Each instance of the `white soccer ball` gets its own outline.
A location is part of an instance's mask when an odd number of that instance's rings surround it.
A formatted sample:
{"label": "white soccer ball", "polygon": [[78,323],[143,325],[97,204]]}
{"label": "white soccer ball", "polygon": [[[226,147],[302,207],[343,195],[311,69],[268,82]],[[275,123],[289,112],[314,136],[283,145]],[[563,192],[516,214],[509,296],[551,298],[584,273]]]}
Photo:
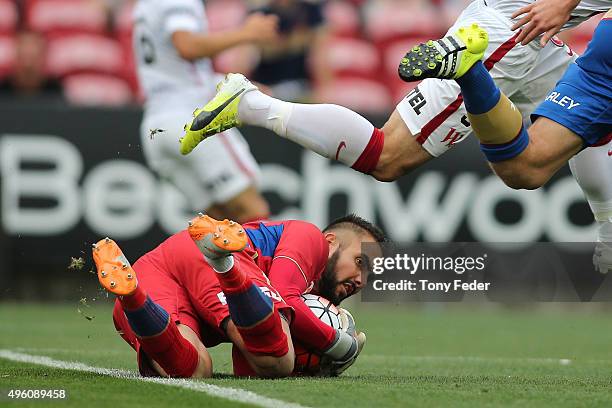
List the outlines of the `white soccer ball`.
{"label": "white soccer ball", "polygon": [[341,325],[338,308],[328,300],[318,295],[310,294],[303,294],[301,296],[304,302],[317,317],[323,322],[335,329],[340,329]]}

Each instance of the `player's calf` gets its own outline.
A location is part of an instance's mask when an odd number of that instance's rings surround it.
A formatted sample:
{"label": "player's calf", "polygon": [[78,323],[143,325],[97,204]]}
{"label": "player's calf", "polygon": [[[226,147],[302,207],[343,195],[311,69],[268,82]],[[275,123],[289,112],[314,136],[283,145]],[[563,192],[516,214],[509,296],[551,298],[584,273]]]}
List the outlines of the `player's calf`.
{"label": "player's calf", "polygon": [[[226,329],[228,336],[232,341],[239,351],[240,356],[240,360],[245,360],[237,363],[240,365],[248,364],[246,371],[252,374],[251,371],[258,377],[273,378],[287,377],[293,373],[295,360],[295,356],[289,328],[289,323],[282,316],[281,321],[282,329],[285,335],[288,352],[282,356],[278,356],[269,354],[254,353],[246,346],[246,342],[241,330],[230,319]],[[241,367],[238,372],[244,371],[246,367]],[[247,375],[243,373],[237,375]]]}
{"label": "player's calf", "polygon": [[[93,245],[93,256],[96,266],[100,283],[105,289],[117,296],[130,327],[136,336],[141,347],[149,358],[153,360],[162,370],[161,375],[184,378],[196,376],[201,377],[212,375],[212,365],[208,354],[197,338],[189,340],[183,335],[166,310],[152,300],[147,294],[145,290],[138,285],[137,275],[116,243],[108,237]],[[195,342],[201,347],[196,347]]]}
{"label": "player's calf", "polygon": [[527,144],[520,154],[510,159],[491,163],[492,168],[498,176],[505,184],[514,189],[537,189],[543,185],[572,157],[579,152],[582,146],[582,140],[572,132],[559,124],[546,118],[540,117],[527,131]]}

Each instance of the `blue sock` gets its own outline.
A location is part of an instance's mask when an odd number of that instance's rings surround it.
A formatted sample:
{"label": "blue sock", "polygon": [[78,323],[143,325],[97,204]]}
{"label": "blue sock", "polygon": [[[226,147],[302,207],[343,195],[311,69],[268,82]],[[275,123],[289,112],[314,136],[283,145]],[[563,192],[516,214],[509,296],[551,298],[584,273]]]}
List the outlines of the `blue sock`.
{"label": "blue sock", "polygon": [[494,163],[513,158],[517,156],[525,150],[529,143],[529,138],[528,133],[524,126],[523,126],[516,138],[509,142],[510,143],[489,145],[485,144],[480,144],[481,151],[484,153],[489,162]]}
{"label": "blue sock", "polygon": [[251,284],[246,290],[232,293],[226,293],[226,297],[231,318],[237,327],[243,327],[247,328],[255,325],[264,320],[273,312],[274,308],[271,298],[262,292],[262,290],[254,284]]}
{"label": "blue sock", "polygon": [[153,302],[151,298],[148,296],[143,306],[135,310],[123,310],[130,326],[136,335],[140,337],[150,337],[162,333],[166,328],[169,322],[169,314],[159,305]]}
{"label": "blue sock", "polygon": [[499,89],[486,69],[481,60],[472,66],[462,77],[455,80],[460,85],[466,110],[472,114],[481,114],[490,111],[499,101],[501,94]]}

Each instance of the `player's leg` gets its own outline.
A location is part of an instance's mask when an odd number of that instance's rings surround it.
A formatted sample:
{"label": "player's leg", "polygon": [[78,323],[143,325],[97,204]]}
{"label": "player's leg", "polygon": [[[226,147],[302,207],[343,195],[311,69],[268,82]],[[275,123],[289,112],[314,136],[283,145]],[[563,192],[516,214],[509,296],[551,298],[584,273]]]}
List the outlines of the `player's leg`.
{"label": "player's leg", "polygon": [[[191,110],[180,109],[166,114],[150,115],[144,118],[141,128],[141,142],[147,164],[164,179],[168,180],[183,193],[194,211],[205,211],[218,218],[228,217],[243,222],[269,217],[269,208],[267,202],[256,188],[259,172],[258,166],[251,154],[248,146],[237,131],[226,132],[220,136],[219,140],[212,139],[206,142],[207,149],[200,149],[190,156],[184,157],[179,154],[176,148],[176,142],[181,135],[180,130],[186,117],[191,114]],[[150,139],[148,128],[162,128],[166,130]]]}
{"label": "player's leg", "polygon": [[282,330],[287,342],[287,353],[282,356],[272,355],[260,351],[254,352],[249,347],[246,342],[241,329],[236,326],[233,320],[229,320],[227,324],[226,329],[228,336],[244,358],[249,366],[257,376],[266,377],[282,377],[290,375],[293,371],[295,358],[288,321],[285,319],[285,315],[279,312],[281,318]]}
{"label": "player's leg", "polygon": [[598,226],[597,244],[593,261],[596,268],[603,273],[612,272],[612,153],[612,142],[607,145],[586,149],[574,157],[569,163],[573,174],[584,193]]}
{"label": "player's leg", "polygon": [[[514,139],[521,152],[516,156],[512,156],[515,152],[509,151],[510,156],[502,159],[497,158],[496,153],[506,149],[497,143],[492,143],[485,146],[481,145],[482,150],[487,149],[489,154],[485,153],[495,173],[510,187],[516,189],[536,189],[542,186],[582,148],[582,140],[574,133],[560,124],[546,118],[539,118],[529,129],[521,128],[519,135]],[[521,138],[525,142],[520,142]]]}
{"label": "player's leg", "polygon": [[[227,78],[232,89],[251,89],[244,94],[229,120],[229,127],[244,124],[265,127],[325,157],[338,160],[358,171],[369,174],[381,181],[392,181],[433,158],[442,154],[453,144],[467,134],[469,125],[461,124],[461,110],[458,105],[444,122],[444,126],[427,125],[457,98],[459,90],[438,81],[429,81],[421,85],[423,93],[414,92],[401,102],[382,129],[377,129],[367,120],[358,114],[344,107],[328,104],[296,104],[282,101],[266,95],[253,88],[246,78],[238,74],[232,74]],[[212,122],[208,128],[194,119],[183,141],[183,146],[193,147],[187,142],[214,134],[220,128]],[[415,108],[420,116],[412,118],[407,112]],[[223,85],[218,95],[230,95],[229,91],[223,92]],[[424,104],[423,94],[429,95],[428,103]],[[458,131],[448,135],[452,126]],[[421,128],[428,132],[421,137]],[[207,145],[200,150],[211,147]],[[194,129],[200,128],[200,133]]]}
{"label": "player's leg", "polygon": [[[117,296],[119,307],[115,309],[114,318],[116,325],[121,328],[122,335],[139,353],[143,351],[146,357],[152,360],[152,365],[159,375],[175,377],[210,377],[212,373],[212,362],[206,349],[193,329],[187,324],[177,324],[176,310],[169,309],[177,305],[177,285],[159,274],[154,268],[141,264],[141,270],[147,270],[141,277],[155,275],[157,288],[162,290],[161,298],[158,302],[148,295],[144,285],[139,283],[137,274],[114,241],[107,238],[94,245],[93,256],[98,272],[99,281],[104,288]],[[140,360],[143,356],[139,354],[139,366],[143,375],[146,375],[143,367],[148,364]],[[198,327],[194,320],[190,326]],[[164,290],[169,293],[163,295]]]}
{"label": "player's leg", "polygon": [[376,165],[370,174],[379,181],[393,181],[406,174],[439,155],[440,153],[435,156],[421,143],[419,143],[419,132],[415,135],[411,132],[406,121],[401,115],[399,111],[402,101],[381,129],[384,136],[384,145]]}
{"label": "player's leg", "polygon": [[244,345],[244,349],[256,358],[252,359],[254,369],[259,376],[276,377],[287,376],[293,371],[294,356],[287,323],[282,317],[271,296],[267,294],[258,286],[258,282],[251,277],[248,270],[252,263],[251,259],[247,257],[240,258],[232,254],[242,251],[246,246],[248,241],[246,233],[240,224],[228,220],[217,221],[207,216],[201,215],[190,221],[189,233],[206,260],[213,269],[225,296],[231,320],[226,329],[228,335],[236,337],[236,331]]}
{"label": "player's leg", "polygon": [[[461,88],[463,98],[471,125],[481,144],[481,149],[497,174],[510,186],[516,188],[537,188],[545,182],[582,147],[581,139],[570,131],[551,121],[540,121],[530,128],[529,132],[524,128],[521,113],[499,89],[488,72],[481,59],[488,42],[487,32],[474,24],[468,27],[458,29],[454,34],[441,40],[433,41],[415,47],[402,61],[400,68],[400,75],[407,81],[417,80],[424,76],[446,78],[454,78]],[[420,69],[414,64],[423,63],[421,54],[427,55],[433,54],[437,62],[429,62],[426,68]]]}
{"label": "player's leg", "polygon": [[185,126],[186,133],[181,143],[181,153],[187,154],[204,139],[219,132],[243,124],[267,128],[279,135],[289,139],[327,158],[333,158],[364,173],[370,173],[375,166],[383,146],[383,134],[366,119],[354,112],[341,106],[330,104],[299,104],[287,102],[271,97],[261,92],[241,74],[228,74],[219,85],[217,95],[203,108],[195,111],[194,120]]}
{"label": "player's leg", "polygon": [[[612,36],[612,20],[604,18],[597,27],[585,54],[577,59],[575,64],[570,65],[554,89],[535,110],[532,116],[536,121],[529,131],[531,137],[530,146],[537,136],[542,145],[541,139],[554,131],[558,138],[551,136],[549,142],[558,144],[562,148],[567,145],[569,140],[573,140],[573,147],[577,145],[581,148],[606,144],[612,134],[612,70],[612,46],[609,41]],[[609,193],[609,176],[610,170],[607,159],[607,152],[598,148],[599,152],[579,154],[572,166],[575,175],[591,201],[596,202],[606,201]],[[599,169],[602,173],[601,180],[595,181],[591,175]],[[596,205],[592,206],[595,216],[600,211]]]}
{"label": "player's leg", "polygon": [[[231,74],[219,87],[217,96],[202,109],[197,111],[197,117],[186,126],[186,135],[182,143],[182,153],[187,153],[202,139],[230,127],[246,124],[267,128],[327,158],[335,159],[359,171],[370,174],[380,181],[392,181],[431,159],[442,154],[471,131],[460,101],[458,101],[459,87],[454,84],[446,84],[439,81],[424,81],[419,87],[420,91],[413,91],[402,100],[383,128],[379,131],[363,117],[343,107],[327,104],[304,105],[287,103],[263,94],[241,75]],[[456,25],[478,20],[495,32],[491,48],[487,54],[492,66],[510,51],[508,41],[514,34],[509,30],[510,22],[504,24],[504,18],[491,8],[473,2],[460,16]],[[504,65],[504,72],[515,73],[511,63]],[[521,54],[518,59],[522,61],[530,59]]]}
{"label": "player's leg", "polygon": [[[244,223],[269,217],[269,205],[257,188],[260,177],[259,165],[254,158],[247,143],[237,129],[231,129],[207,142],[206,152],[194,152],[193,157],[181,157],[182,161],[187,161],[201,175],[197,177],[208,189],[208,193],[214,201],[214,208],[218,213],[218,219],[228,218]],[[216,158],[214,162],[210,159],[212,155]]]}

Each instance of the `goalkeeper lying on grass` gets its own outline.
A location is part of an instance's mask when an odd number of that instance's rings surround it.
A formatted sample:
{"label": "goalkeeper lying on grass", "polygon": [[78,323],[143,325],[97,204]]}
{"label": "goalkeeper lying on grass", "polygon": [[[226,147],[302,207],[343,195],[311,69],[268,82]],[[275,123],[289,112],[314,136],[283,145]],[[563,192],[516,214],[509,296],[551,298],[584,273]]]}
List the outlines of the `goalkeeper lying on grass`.
{"label": "goalkeeper lying on grass", "polygon": [[100,282],[104,288],[118,296],[113,313],[113,320],[119,333],[137,352],[139,371],[143,376],[210,377],[213,372],[211,357],[206,349],[223,342],[233,342],[234,375],[241,376],[282,377],[293,374],[295,360],[292,337],[304,345],[320,352],[324,357],[324,373],[337,376],[355,361],[365,342],[365,334],[356,332],[350,314],[342,313],[343,325],[338,331],[320,321],[303,302],[301,295],[312,291],[338,304],[344,299],[358,292],[364,285],[370,262],[362,252],[361,244],[365,242],[385,242],[386,238],[380,229],[360,217],[350,215],[336,220],[322,231],[311,224],[299,221],[259,222],[242,225],[227,220],[218,221],[201,214],[190,222],[189,228],[170,237],[156,248],[140,258],[132,267],[115,242],[107,238],[94,245],[93,254]]}

